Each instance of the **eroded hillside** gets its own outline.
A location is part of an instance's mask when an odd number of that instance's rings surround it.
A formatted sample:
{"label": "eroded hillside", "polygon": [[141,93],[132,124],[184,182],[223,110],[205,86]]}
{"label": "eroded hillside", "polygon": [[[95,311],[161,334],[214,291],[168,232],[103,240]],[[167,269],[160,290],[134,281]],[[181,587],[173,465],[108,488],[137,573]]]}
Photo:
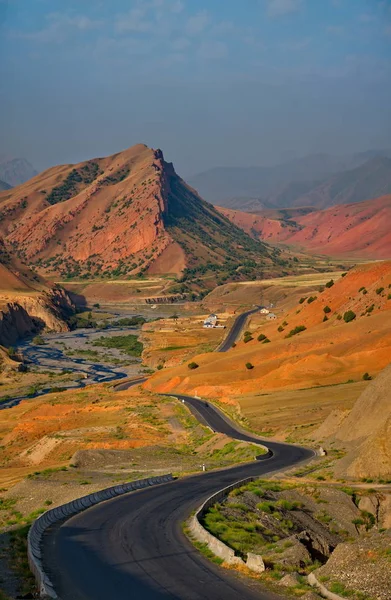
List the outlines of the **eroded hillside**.
{"label": "eroded hillside", "polygon": [[361,381],[365,373],[376,374],[389,363],[391,351],[391,262],[379,262],[356,267],[336,282],[330,281],[322,291],[303,296],[293,308],[280,313],[276,306],[277,319],[268,321],[262,314],[255,315],[247,326],[248,332],[245,339],[225,354],[204,354],[193,358],[199,368],[189,369],[187,365],[157,373],[145,385],[154,390],[163,391],[175,390],[228,400],[236,396],[256,391],[260,393],[280,389],[296,389],[306,387],[344,383],[349,380]]}
{"label": "eroded hillside", "polygon": [[288,244],[331,256],[356,256],[364,258],[381,259],[391,258],[391,195],[363,202],[337,206],[321,211],[312,211],[308,209],[282,209],[278,211],[264,211],[254,214],[226,209],[219,209],[226,216],[250,235],[267,242]]}

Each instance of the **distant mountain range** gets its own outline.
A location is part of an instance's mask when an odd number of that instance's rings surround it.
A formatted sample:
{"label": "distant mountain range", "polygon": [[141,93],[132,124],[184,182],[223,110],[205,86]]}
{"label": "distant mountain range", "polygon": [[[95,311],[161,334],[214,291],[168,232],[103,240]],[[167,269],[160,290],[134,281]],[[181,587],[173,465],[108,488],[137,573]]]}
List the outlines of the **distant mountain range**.
{"label": "distant mountain range", "polygon": [[259,210],[259,204],[264,208],[268,206],[286,207],[310,205],[321,209],[336,204],[368,199],[384,194],[391,193],[391,149],[369,151],[342,157],[336,157],[325,154],[312,155],[272,167],[224,168],[215,168],[197,175],[189,179],[189,183],[207,200],[216,205],[246,211]]}
{"label": "distant mountain range", "polygon": [[376,199],[335,206],[322,211],[302,208],[266,210],[254,214],[223,208],[218,209],[234,223],[255,238],[267,242],[284,244],[322,254],[340,257],[353,256],[359,258],[384,259],[391,258],[391,194]]}
{"label": "distant mountain range", "polygon": [[114,155],[85,161],[78,164],[53,167],[14,189],[0,193],[0,232],[6,243],[22,261],[36,268],[43,275],[69,277],[117,277],[168,273],[181,274],[184,289],[188,280],[206,276],[210,285],[214,285],[220,276],[228,280],[264,275],[264,269],[272,268],[274,273],[282,271],[275,258],[279,253],[249,236],[196,194],[176,173],[172,164],[165,161],[162,152],[140,144]]}
{"label": "distant mountain range", "polygon": [[[12,158],[0,157],[0,180],[12,187],[19,185],[25,182],[36,175],[37,175],[37,172],[31,164],[24,158]],[[0,188],[1,189],[8,189],[6,188]]]}
{"label": "distant mountain range", "polygon": [[12,186],[7,183],[4,181],[0,180],[0,191],[2,191],[6,190],[11,189]]}

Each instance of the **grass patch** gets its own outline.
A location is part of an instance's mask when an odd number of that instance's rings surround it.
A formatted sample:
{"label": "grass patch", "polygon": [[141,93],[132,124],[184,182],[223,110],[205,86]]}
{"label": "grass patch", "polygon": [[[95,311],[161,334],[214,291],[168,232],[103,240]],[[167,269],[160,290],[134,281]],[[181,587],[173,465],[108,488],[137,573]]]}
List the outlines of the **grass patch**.
{"label": "grass patch", "polygon": [[113,348],[121,350],[125,354],[133,356],[141,356],[143,349],[143,344],[138,341],[138,337],[134,335],[130,334],[129,335],[111,336],[113,337],[102,336],[97,340],[92,343],[93,346],[99,346],[107,348]]}

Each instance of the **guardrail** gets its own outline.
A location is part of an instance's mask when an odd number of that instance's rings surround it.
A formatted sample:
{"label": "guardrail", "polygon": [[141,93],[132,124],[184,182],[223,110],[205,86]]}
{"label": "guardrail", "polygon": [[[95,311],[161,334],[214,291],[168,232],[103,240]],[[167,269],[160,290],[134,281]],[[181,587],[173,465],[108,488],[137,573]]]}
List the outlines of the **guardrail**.
{"label": "guardrail", "polygon": [[48,528],[57,522],[62,521],[99,503],[129,492],[168,482],[173,480],[172,474],[165,475],[139,480],[120,485],[115,486],[87,495],[47,511],[34,522],[29,531],[28,538],[28,559],[30,568],[34,575],[38,586],[41,598],[59,599],[57,595],[49,576],[45,573],[42,560],[42,539],[45,532]]}
{"label": "guardrail", "polygon": [[220,490],[208,498],[190,519],[189,524],[189,530],[193,537],[198,541],[207,545],[211,552],[223,560],[228,564],[233,565],[244,565],[254,572],[260,573],[265,570],[265,565],[261,556],[251,553],[247,553],[247,558],[246,562],[240,557],[235,555],[235,551],[220,540],[214,536],[203,527],[200,521],[204,516],[210,507],[214,505],[215,503],[226,499],[230,491],[243,486],[257,479],[257,477],[249,477],[232,484]]}

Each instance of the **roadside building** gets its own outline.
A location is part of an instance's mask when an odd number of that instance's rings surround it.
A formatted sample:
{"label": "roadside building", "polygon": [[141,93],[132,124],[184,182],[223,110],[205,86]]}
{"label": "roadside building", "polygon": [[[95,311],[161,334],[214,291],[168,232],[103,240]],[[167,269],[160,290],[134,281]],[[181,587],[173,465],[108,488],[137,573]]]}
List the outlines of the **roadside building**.
{"label": "roadside building", "polygon": [[267,320],[273,320],[277,319],[277,316],[273,313],[269,312],[266,317]]}
{"label": "roadside building", "polygon": [[216,314],[211,314],[204,320],[203,327],[206,328],[215,328],[217,325],[218,318]]}
{"label": "roadside building", "polygon": [[268,309],[264,308],[263,307],[260,311],[260,314],[264,315],[268,315],[270,311]]}

